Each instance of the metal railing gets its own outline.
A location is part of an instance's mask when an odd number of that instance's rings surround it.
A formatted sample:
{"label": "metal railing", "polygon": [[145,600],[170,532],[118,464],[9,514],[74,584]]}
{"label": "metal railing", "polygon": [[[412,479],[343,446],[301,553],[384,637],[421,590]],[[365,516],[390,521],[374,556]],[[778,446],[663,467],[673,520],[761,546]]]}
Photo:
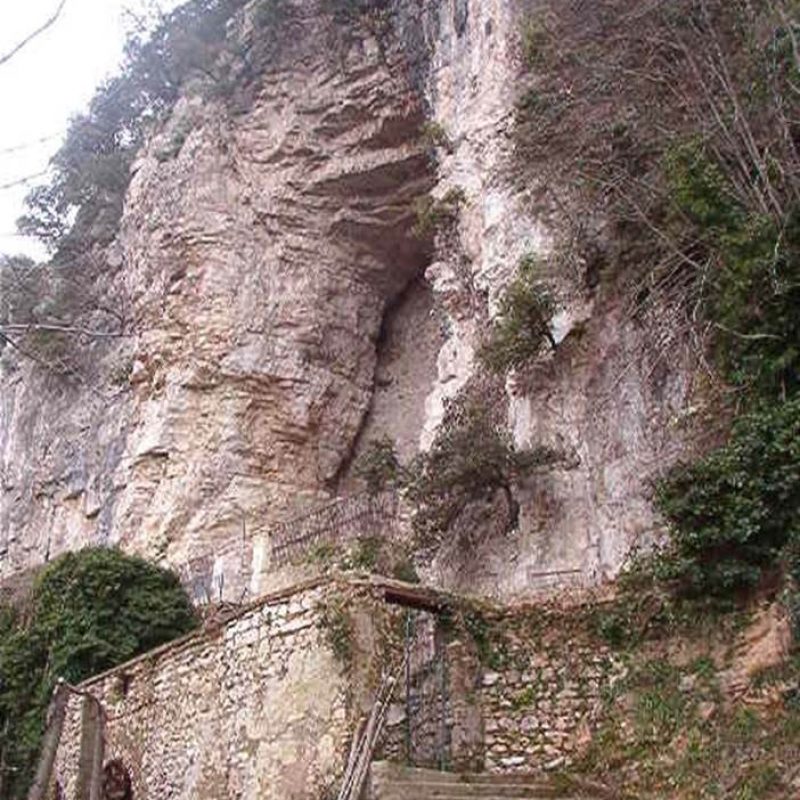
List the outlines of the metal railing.
{"label": "metal railing", "polygon": [[[372,495],[366,493],[339,498],[309,512],[276,524],[266,531],[232,536],[210,551],[202,552],[184,562],[179,569],[181,580],[196,604],[201,605],[225,599],[237,602],[246,596],[254,576],[264,574],[304,560],[317,548],[323,545],[337,545],[368,536],[390,536],[397,531],[400,517],[398,495],[392,491]],[[263,564],[254,564],[254,553],[260,546],[266,555]]]}
{"label": "metal railing", "polygon": [[385,492],[376,495],[364,494],[341,498],[312,512],[281,523],[270,531],[271,559],[272,566],[281,566],[299,559],[321,544],[334,544],[366,536],[383,535],[394,528],[398,520],[399,500],[395,492]]}

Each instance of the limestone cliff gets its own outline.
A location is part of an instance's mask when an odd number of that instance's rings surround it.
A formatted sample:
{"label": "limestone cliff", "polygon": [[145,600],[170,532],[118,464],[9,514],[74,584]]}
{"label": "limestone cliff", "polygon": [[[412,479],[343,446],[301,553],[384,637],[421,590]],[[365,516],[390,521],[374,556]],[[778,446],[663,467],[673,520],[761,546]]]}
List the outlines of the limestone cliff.
{"label": "limestone cliff", "polygon": [[[123,311],[124,337],[84,343],[90,364],[80,379],[52,376],[18,354],[5,351],[0,392],[0,575],[5,576],[87,543],[110,543],[179,565],[207,553],[228,559],[231,574],[239,568],[239,542],[267,540],[274,524],[314,508],[352,486],[346,474],[354,453],[372,436],[389,434],[406,457],[431,444],[446,403],[476,376],[476,344],[523,252],[548,253],[554,229],[515,177],[511,138],[520,67],[519,30],[525,4],[516,0],[396,0],[383,9],[380,26],[339,19],[328,4],[295,0],[282,47],[243,105],[186,93],[134,163],[119,235],[105,254],[102,293]],[[507,596],[538,591],[546,581],[593,580],[615,573],[632,544],[658,527],[648,497],[650,477],[681,453],[680,421],[691,411],[694,364],[680,341],[671,342],[668,357],[646,345],[660,330],[575,276],[557,276],[565,301],[554,327],[560,346],[526,378],[507,381],[504,415],[519,444],[544,441],[575,454],[567,466],[518,489],[522,515],[516,533],[485,537],[465,564],[439,559],[437,579]],[[414,235],[414,200],[428,192],[440,197],[456,186],[467,196],[455,237],[437,246]],[[426,119],[435,120],[450,140],[435,160],[421,132]],[[266,553],[249,550],[247,569],[258,569]],[[237,36],[252,36],[246,10]]]}

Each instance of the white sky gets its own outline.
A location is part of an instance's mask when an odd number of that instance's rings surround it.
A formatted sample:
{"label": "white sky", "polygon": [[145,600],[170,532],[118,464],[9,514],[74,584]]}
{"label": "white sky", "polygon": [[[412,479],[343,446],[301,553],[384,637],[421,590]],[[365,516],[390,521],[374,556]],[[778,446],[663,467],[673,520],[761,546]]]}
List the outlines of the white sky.
{"label": "white sky", "polygon": [[[16,236],[16,220],[24,211],[23,200],[30,186],[3,190],[3,185],[46,169],[48,160],[59,146],[70,117],[84,109],[102,80],[116,72],[121,60],[125,31],[129,26],[124,13],[126,9],[139,13],[150,4],[147,0],[68,0],[61,16],[53,26],[0,68],[0,253],[27,253],[35,257],[43,257],[44,251],[36,242]],[[58,6],[58,0],[0,0],[0,54],[4,54],[49,18]],[[161,0],[159,4],[164,10],[178,5],[178,0]],[[53,138],[34,146],[27,146],[46,137]]]}

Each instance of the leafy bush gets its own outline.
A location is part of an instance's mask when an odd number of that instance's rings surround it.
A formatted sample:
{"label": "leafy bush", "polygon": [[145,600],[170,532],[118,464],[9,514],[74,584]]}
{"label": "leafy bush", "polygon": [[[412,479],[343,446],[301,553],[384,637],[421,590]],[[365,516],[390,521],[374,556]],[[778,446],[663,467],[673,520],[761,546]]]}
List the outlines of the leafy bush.
{"label": "leafy bush", "polygon": [[413,559],[409,554],[397,560],[393,566],[391,572],[391,577],[403,582],[415,584],[421,582],[415,565]]}
{"label": "leafy bush", "polygon": [[423,239],[432,236],[442,229],[455,223],[462,207],[466,202],[466,193],[459,187],[451,188],[440,200],[427,195],[420,198],[415,203],[416,222],[413,229],[414,236]]}
{"label": "leafy bush", "polygon": [[398,482],[400,466],[393,442],[389,437],[385,437],[370,441],[363,453],[356,461],[354,468],[355,475],[364,481],[368,492],[373,495]]}
{"label": "leafy bush", "polygon": [[333,15],[335,20],[339,22],[349,22],[363,14],[384,10],[388,5],[387,0],[326,0],[326,4],[329,10]]}
{"label": "leafy bush", "polygon": [[264,29],[272,29],[284,22],[288,15],[288,10],[286,0],[261,0],[254,6],[253,16],[253,20],[257,27]]}
{"label": "leafy bush", "polygon": [[362,536],[357,539],[349,557],[350,564],[350,568],[360,571],[364,571],[369,572],[374,570],[378,563],[381,556],[384,544],[383,537],[373,535],[371,536]]}
{"label": "leafy bush", "polygon": [[705,316],[717,327],[716,346],[720,364],[733,383],[755,391],[759,396],[782,397],[800,388],[800,205],[788,205],[784,217],[778,221],[770,216],[750,211],[742,204],[723,168],[699,138],[682,141],[669,149],[663,162],[672,204],[682,218],[674,224],[688,225],[690,230],[681,234],[693,240],[694,258],[707,260],[714,264],[703,283]]}
{"label": "leafy bush", "polygon": [[512,368],[520,367],[537,357],[548,344],[553,350],[557,346],[549,326],[555,309],[554,298],[546,286],[541,283],[539,276],[539,263],[534,256],[528,255],[521,260],[517,275],[501,299],[498,318],[493,324],[488,339],[479,351],[479,357],[483,364],[493,372],[502,373]]}
{"label": "leafy bush", "polygon": [[57,677],[74,684],[194,629],[197,621],[192,607],[175,574],[111,549],[90,549],[63,556],[44,569],[36,581],[29,608],[24,615],[10,608],[0,608],[0,748],[8,768],[7,798],[23,798],[35,762],[44,725],[44,715]]}
{"label": "leafy bush", "polygon": [[355,630],[349,600],[343,597],[331,597],[319,602],[316,609],[319,615],[318,627],[327,645],[344,668],[349,668],[354,655],[355,643]]}
{"label": "leafy bush", "polygon": [[490,499],[498,490],[505,493],[512,508],[516,508],[511,489],[514,480],[536,467],[551,464],[559,460],[560,454],[546,447],[520,451],[516,449],[509,434],[493,422],[486,405],[467,399],[458,399],[450,404],[445,422],[429,451],[418,456],[408,468],[403,482],[409,498],[417,508],[413,524],[422,543],[435,542],[449,529],[470,502]]}
{"label": "leafy bush", "polygon": [[800,542],[800,397],[785,403],[749,413],[736,421],[729,443],[691,466],[675,468],[657,487],[657,504],[672,526],[672,544],[654,561],[658,577],[676,582],[683,592],[692,595],[724,595],[736,590],[755,586],[782,561],[789,547]]}
{"label": "leafy bush", "polygon": [[529,16],[525,19],[521,31],[521,39],[522,53],[525,64],[530,70],[543,66],[547,59],[552,41],[552,35],[548,30],[545,18],[543,14]]}
{"label": "leafy bush", "polygon": [[432,149],[441,148],[452,153],[453,144],[444,127],[438,121],[432,120],[428,120],[420,127],[420,136],[422,141],[425,146]]}
{"label": "leafy bush", "polygon": [[0,256],[0,324],[4,325],[28,321],[34,318],[34,313],[42,291],[41,282],[41,271],[38,267],[30,258],[22,256]]}

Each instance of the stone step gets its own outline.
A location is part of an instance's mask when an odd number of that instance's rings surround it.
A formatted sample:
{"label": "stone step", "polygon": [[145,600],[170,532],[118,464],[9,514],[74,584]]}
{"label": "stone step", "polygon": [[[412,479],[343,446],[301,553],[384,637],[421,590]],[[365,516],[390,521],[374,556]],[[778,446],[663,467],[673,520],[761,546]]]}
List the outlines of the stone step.
{"label": "stone step", "polygon": [[369,800],[591,800],[587,797],[567,796],[550,782],[537,775],[499,775],[480,773],[456,773],[409,767],[388,762],[375,762],[371,768]]}
{"label": "stone step", "polygon": [[391,781],[398,781],[418,783],[477,784],[487,783],[492,784],[499,781],[505,784],[524,785],[547,785],[540,775],[519,774],[500,774],[457,772],[450,772],[418,767],[412,767],[386,761],[375,761],[371,766],[371,779],[378,782]]}
{"label": "stone step", "polygon": [[[550,793],[543,794],[505,795],[488,793],[480,796],[484,800],[590,800],[590,798],[573,796],[566,796],[562,794]],[[392,792],[384,794],[376,795],[382,800],[433,800],[433,796],[419,795],[415,793],[399,792]],[[470,800],[475,796],[456,792],[436,795],[434,800]]]}
{"label": "stone step", "polygon": [[545,798],[562,796],[548,783],[507,783],[500,779],[495,781],[475,782],[456,782],[398,781],[376,782],[372,784],[377,790],[376,797],[388,800],[407,797],[419,800],[438,800],[442,798],[450,798],[456,795],[461,798],[513,798],[517,800],[521,798]]}

